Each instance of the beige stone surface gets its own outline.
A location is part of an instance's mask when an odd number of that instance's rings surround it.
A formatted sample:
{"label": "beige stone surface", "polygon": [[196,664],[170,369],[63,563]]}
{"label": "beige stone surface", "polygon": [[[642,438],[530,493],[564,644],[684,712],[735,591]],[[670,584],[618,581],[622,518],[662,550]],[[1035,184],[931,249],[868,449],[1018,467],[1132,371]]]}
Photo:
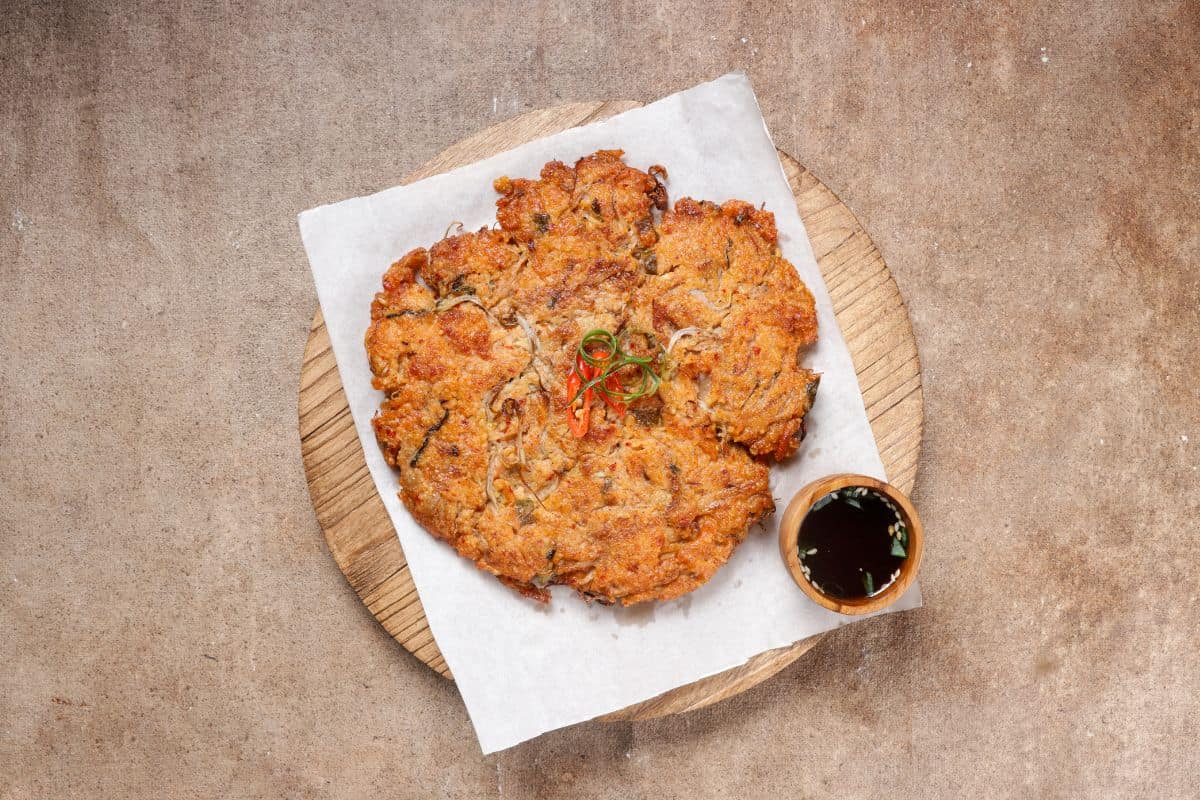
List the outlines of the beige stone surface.
{"label": "beige stone surface", "polygon": [[[6,3],[0,22],[0,798],[153,797],[626,798],[773,797],[1193,797],[1200,768],[1200,606],[1194,572],[1200,556],[1200,96],[1200,7],[1195,3],[855,3],[711,5],[687,3],[299,3]],[[738,67],[750,73],[776,141],[836,190],[872,232],[910,304],[925,372],[926,435],[916,497],[927,524],[926,609],[845,627],[769,683],[708,710],[653,722],[579,725],[484,759],[455,690],[390,641],[349,589],[326,552],[305,489],[295,428],[296,379],[315,296],[293,218],[303,208],[389,186],[450,143],[492,122],[538,106],[594,98],[652,99]]]}

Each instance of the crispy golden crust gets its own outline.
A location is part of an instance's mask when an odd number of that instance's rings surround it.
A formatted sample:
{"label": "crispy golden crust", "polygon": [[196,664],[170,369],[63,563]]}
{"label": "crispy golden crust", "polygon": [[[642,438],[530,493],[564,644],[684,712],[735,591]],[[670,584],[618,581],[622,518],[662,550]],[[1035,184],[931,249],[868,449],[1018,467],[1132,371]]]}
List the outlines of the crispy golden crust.
{"label": "crispy golden crust", "polygon": [[[401,499],[421,524],[478,565],[524,593],[545,601],[549,584],[567,584],[592,599],[626,604],[677,597],[704,583],[726,561],[751,524],[773,510],[765,459],[793,454],[818,378],[799,364],[802,352],[817,339],[812,298],[778,250],[773,215],[735,200],[720,206],[683,199],[669,212],[658,166],[645,173],[623,164],[620,151],[599,151],[574,165],[547,163],[539,180],[497,179],[499,229],[460,234],[408,254],[386,271],[365,341],[376,388],[388,395],[372,425],[387,461],[400,471]],[[586,437],[575,439],[566,426],[566,380],[580,336],[592,328],[650,331],[661,350],[678,331],[691,328],[658,363],[665,377],[658,395],[637,401],[622,420],[597,400]]]}
{"label": "crispy golden crust", "polygon": [[728,437],[747,446],[753,455],[781,460],[795,454],[804,420],[814,398],[820,376],[802,366],[803,353],[817,340],[814,300],[790,263],[780,256],[773,214],[734,199],[721,206],[684,198],[662,217],[656,253],[657,275],[636,294],[632,319],[634,327],[651,330],[668,342],[675,331],[696,329],[677,338],[670,354],[677,370],[661,390],[666,404],[682,414],[708,416]]}

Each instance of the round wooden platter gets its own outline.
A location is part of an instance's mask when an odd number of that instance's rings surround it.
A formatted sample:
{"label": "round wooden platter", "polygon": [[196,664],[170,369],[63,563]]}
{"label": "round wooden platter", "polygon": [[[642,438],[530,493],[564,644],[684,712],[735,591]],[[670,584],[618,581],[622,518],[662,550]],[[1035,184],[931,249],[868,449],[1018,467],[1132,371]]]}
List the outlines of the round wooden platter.
{"label": "round wooden platter", "polygon": [[[405,649],[443,676],[453,679],[429,628],[394,528],[369,474],[340,380],[320,310],[313,320],[303,359],[299,395],[299,426],[302,453],[312,501],[334,560],[368,609]],[[914,484],[921,444],[923,412],[920,366],[911,325],[903,300],[879,252],[849,209],[826,186],[793,159],[781,152],[781,160],[834,304],[837,317],[852,354],[870,422],[891,482],[908,493]],[[408,183],[480,160],[538,138],[640,106],[631,100],[569,104],[530,112],[491,127],[445,150],[406,179]],[[608,715],[605,719],[647,719],[700,708],[738,693],[771,677],[815,645],[818,635],[788,647],[762,653],[740,666]]]}

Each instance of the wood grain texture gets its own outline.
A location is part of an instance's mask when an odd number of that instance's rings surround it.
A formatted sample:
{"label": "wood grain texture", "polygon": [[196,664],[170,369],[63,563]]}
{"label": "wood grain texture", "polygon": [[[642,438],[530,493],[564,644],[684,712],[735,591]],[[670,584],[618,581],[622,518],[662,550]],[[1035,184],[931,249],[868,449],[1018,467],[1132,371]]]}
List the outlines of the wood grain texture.
{"label": "wood grain texture", "polygon": [[[441,675],[453,679],[431,633],[395,531],[370,476],[342,388],[321,311],[314,316],[302,363],[298,405],[301,448],[313,505],[335,562],[369,610],[401,645]],[[909,493],[915,480],[923,426],[923,406],[920,365],[907,309],[883,259],[853,214],[826,186],[786,154],[779,154],[828,288],[855,365],[871,425],[891,482]],[[569,104],[530,112],[489,128],[449,148],[407,177],[409,183],[488,157],[535,139],[640,106],[631,100]],[[820,635],[787,647],[762,653],[740,666],[611,714],[605,719],[646,719],[700,708],[738,693],[768,679],[814,646]]]}

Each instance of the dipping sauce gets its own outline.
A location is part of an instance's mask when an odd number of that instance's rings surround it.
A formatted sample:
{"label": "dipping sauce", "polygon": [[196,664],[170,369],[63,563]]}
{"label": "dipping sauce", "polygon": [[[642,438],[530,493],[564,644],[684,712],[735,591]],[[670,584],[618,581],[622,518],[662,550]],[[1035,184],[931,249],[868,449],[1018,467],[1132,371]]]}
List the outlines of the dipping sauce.
{"label": "dipping sauce", "polygon": [[899,509],[885,496],[871,489],[851,486],[833,491],[817,500],[802,520],[798,537],[798,554],[802,570],[809,583],[820,592],[830,597],[850,600],[873,596],[883,591],[899,577],[902,565],[908,556],[909,534]]}

